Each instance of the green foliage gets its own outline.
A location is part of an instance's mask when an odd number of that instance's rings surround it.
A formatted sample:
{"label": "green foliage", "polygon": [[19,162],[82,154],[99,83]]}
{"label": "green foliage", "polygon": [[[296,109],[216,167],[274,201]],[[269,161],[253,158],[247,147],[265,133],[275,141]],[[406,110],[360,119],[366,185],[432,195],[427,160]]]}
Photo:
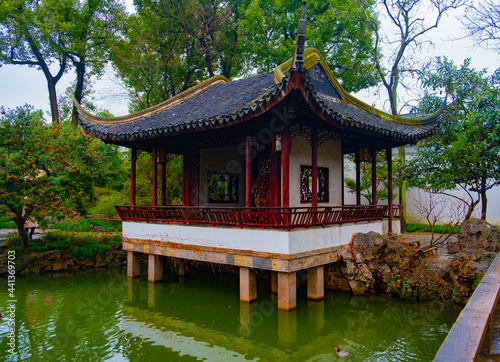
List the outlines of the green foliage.
{"label": "green foliage", "polygon": [[[117,0],[69,0],[65,1],[53,0],[36,1],[32,0],[3,0],[0,10],[0,64],[7,64],[24,65],[32,67],[37,66],[43,72],[48,84],[53,124],[59,123],[59,115],[55,85],[71,65],[75,68],[77,75],[75,95],[77,100],[81,100],[84,80],[86,75],[97,75],[101,73],[108,58],[109,39],[117,36],[117,25],[124,10],[122,5]],[[57,73],[52,75],[54,68]]]}
{"label": "green foliage", "polygon": [[[440,134],[419,142],[414,155],[408,162],[404,171],[405,177],[411,186],[439,192],[446,190],[461,189],[469,194],[469,217],[480,198],[482,203],[482,219],[486,218],[486,208],[487,204],[486,191],[500,183],[500,69],[490,76],[485,76],[485,71],[478,71],[470,67],[470,61],[466,60],[459,68],[447,59],[437,59],[435,72],[425,74],[424,82],[428,91],[421,103],[421,111],[426,111],[437,103],[443,91],[450,95],[451,101],[444,113]],[[472,195],[477,194],[477,202]]]}
{"label": "green foliage", "polygon": [[22,233],[23,247],[27,246],[27,238],[23,228],[25,220],[30,218],[35,220],[43,227],[47,225],[49,217],[60,219],[73,215],[86,213],[86,209],[95,199],[93,186],[102,185],[117,173],[109,169],[105,155],[99,150],[103,147],[98,141],[85,134],[79,129],[57,125],[50,127],[43,122],[42,111],[35,111],[28,105],[13,110],[1,109],[0,122],[0,204],[6,206],[14,215],[13,219]]}
{"label": "green foliage", "polygon": [[483,278],[485,274],[484,272],[480,272],[482,273],[478,273],[475,277],[472,286],[472,290],[475,290],[480,283]]}
{"label": "green foliage", "polygon": [[[376,171],[377,193],[377,200],[384,200],[388,199],[388,169],[385,151],[377,153]],[[366,198],[368,202],[372,201],[372,162],[361,162],[360,169],[361,182],[360,183],[361,195]],[[356,180],[345,176],[344,180],[346,189],[351,193],[356,193]],[[397,173],[393,173],[393,183],[398,185],[399,177]],[[355,159],[352,154],[348,159],[352,161]],[[394,198],[398,195],[394,192],[393,197]]]}
{"label": "green foliage", "polygon": [[[151,154],[142,153],[138,156],[137,165],[137,180],[136,191],[137,203],[140,205],[151,205],[152,201],[151,193],[152,187],[152,168],[153,170]],[[166,204],[169,205],[177,205],[181,204],[182,196],[182,157],[178,155],[169,155],[166,166],[167,183],[166,184],[168,198]],[[160,173],[158,173],[158,185],[160,185]]]}
{"label": "green foliage", "polygon": [[220,1],[190,0],[185,1],[167,0],[154,1],[142,0],[135,2],[137,13],[129,16],[123,27],[124,37],[114,44],[112,59],[118,73],[129,89],[134,102],[131,106],[131,110],[142,109],[174,96],[208,77],[221,74],[229,78],[238,75],[242,59],[240,53],[236,52],[238,8],[239,1],[224,2]]}
{"label": "green foliage", "polygon": [[52,229],[56,229],[68,231],[79,232],[93,231],[93,226],[100,226],[104,228],[108,232],[121,231],[121,221],[109,222],[104,220],[96,219],[88,218],[90,219],[82,219],[70,220],[56,224],[52,224],[50,227]]}
{"label": "green foliage", "polygon": [[[119,75],[129,89],[134,102],[130,109],[136,111],[161,102],[216,74],[232,78],[257,72],[267,72],[293,56],[296,43],[297,31],[301,8],[301,2],[294,1],[290,2],[271,0],[240,0],[222,1],[188,0],[181,1],[171,0],[141,0],[135,2],[137,13],[129,16],[123,27],[124,37],[116,42],[112,53],[112,59]],[[307,46],[318,48],[348,91],[356,90],[376,84],[378,80],[373,60],[373,34],[368,27],[368,20],[373,20],[373,0],[360,2],[355,0],[325,0],[308,2],[308,17]]]}
{"label": "green foliage", "polygon": [[[353,91],[375,85],[378,81],[374,64],[373,34],[368,25],[369,21],[376,21],[373,8],[375,1],[338,0],[316,1],[307,2],[307,46],[317,48],[324,56],[327,62],[336,75],[342,82],[342,86],[348,91]],[[274,70],[272,69],[293,56],[295,50],[298,24],[301,12],[301,2],[297,1],[263,0],[248,0],[243,2],[240,10],[242,15],[238,24],[239,48],[245,59],[245,69],[247,73],[257,70],[261,72]]]}
{"label": "green foliage", "polygon": [[90,257],[94,257],[112,249],[114,244],[120,241],[121,237],[117,235],[113,236],[102,236],[96,237],[95,234],[89,233],[79,233],[63,231],[56,231],[45,234],[41,242],[32,243],[32,251],[37,252],[45,252],[53,250],[57,250],[69,252],[77,259],[82,259]]}
{"label": "green foliage", "polygon": [[6,216],[0,216],[0,229],[9,229],[16,228],[16,224],[14,223],[10,217]]}
{"label": "green foliage", "polygon": [[[408,223],[407,226],[407,232],[432,232],[432,226],[428,224],[422,224]],[[449,233],[450,229],[450,225],[434,225],[434,232],[437,233],[442,234]],[[456,226],[458,227],[454,227],[452,233],[457,235],[460,231],[460,227]]]}
{"label": "green foliage", "polygon": [[97,242],[93,241],[92,242],[88,242],[82,246],[76,246],[72,249],[72,253],[74,257],[78,259],[82,259],[94,257],[112,249],[112,246],[108,245],[102,245]]}
{"label": "green foliage", "polygon": [[109,217],[116,217],[117,213],[114,205],[125,205],[129,203],[129,184],[126,188],[118,191],[112,189],[108,187],[99,187],[95,188],[96,195],[97,201],[93,206],[89,208],[89,214],[93,215],[98,214],[102,214]]}

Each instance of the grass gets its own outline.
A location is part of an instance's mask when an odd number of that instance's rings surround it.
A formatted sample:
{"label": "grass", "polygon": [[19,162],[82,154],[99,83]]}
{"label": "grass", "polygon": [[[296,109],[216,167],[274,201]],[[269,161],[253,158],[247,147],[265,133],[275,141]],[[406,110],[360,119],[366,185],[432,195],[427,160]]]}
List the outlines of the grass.
{"label": "grass", "polygon": [[[406,226],[406,231],[409,232],[431,232],[432,230],[430,225],[426,224],[422,224],[408,223]],[[435,225],[434,228],[434,232],[437,233],[449,233],[450,229],[450,225]],[[460,226],[454,227],[452,233],[454,234],[458,234],[460,230]]]}
{"label": "grass", "polygon": [[[117,232],[121,231],[121,221],[114,221],[110,222],[100,219],[86,218],[80,219],[70,219],[54,224],[49,225],[49,229],[55,229],[68,231],[79,232],[93,231],[94,227],[97,226],[103,227],[105,231],[110,232]],[[6,216],[0,216],[0,229],[15,229],[17,228],[16,224],[12,221],[10,217]]]}
{"label": "grass", "polygon": [[70,219],[60,223],[50,225],[50,229],[57,229],[61,230],[77,232],[81,232],[92,231],[93,227],[98,226],[103,227],[105,231],[112,232],[117,232],[121,231],[121,221],[109,222],[104,220],[88,218],[82,219],[76,219],[72,220]]}
{"label": "grass", "polygon": [[[98,236],[92,233],[82,232],[74,232],[62,230],[58,230],[53,232],[49,232],[44,235],[42,239],[35,242],[30,242],[31,251],[41,253],[56,250],[64,252],[69,252],[75,259],[83,259],[96,256],[113,249],[113,245],[121,241],[121,235],[102,235]],[[16,233],[6,238],[6,245],[10,248],[7,250],[14,250],[19,251],[19,237]]]}
{"label": "grass", "polygon": [[10,217],[6,216],[0,216],[0,229],[15,229],[17,228],[16,224],[12,221]]}

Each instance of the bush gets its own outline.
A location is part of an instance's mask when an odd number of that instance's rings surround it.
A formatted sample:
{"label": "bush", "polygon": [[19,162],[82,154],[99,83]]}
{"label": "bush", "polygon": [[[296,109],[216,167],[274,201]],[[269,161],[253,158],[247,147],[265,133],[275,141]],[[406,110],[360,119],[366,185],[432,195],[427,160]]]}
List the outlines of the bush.
{"label": "bush", "polygon": [[94,257],[112,249],[112,245],[103,245],[96,241],[90,241],[81,246],[74,246],[71,251],[73,256],[78,259],[83,259],[91,257]]}
{"label": "bush", "polygon": [[80,232],[93,231],[92,226],[99,226],[104,227],[105,231],[112,232],[121,231],[121,221],[110,222],[103,220],[97,219],[85,218],[83,219],[71,219],[65,222],[54,224],[49,227],[52,229],[56,229],[69,231]]}
{"label": "bush", "polygon": [[[408,223],[406,227],[406,231],[409,232],[431,232],[432,230],[430,225],[426,224],[418,224]],[[435,225],[434,228],[434,232],[437,233],[449,233],[450,227],[447,225]],[[457,234],[458,234],[460,230],[460,226],[458,226],[454,228],[452,233]]]}
{"label": "bush", "polygon": [[71,232],[60,230],[54,232],[50,232],[44,235],[42,242],[32,243],[32,250],[36,252],[45,252],[53,250],[57,250],[70,252],[76,259],[83,259],[89,257],[94,257],[112,249],[113,245],[121,241],[121,236],[117,235],[112,236],[104,235],[98,237],[89,233]]}
{"label": "bush", "polygon": [[5,228],[12,229],[17,229],[17,227],[15,223],[10,217],[6,216],[1,216],[0,219],[0,229],[7,229]]}

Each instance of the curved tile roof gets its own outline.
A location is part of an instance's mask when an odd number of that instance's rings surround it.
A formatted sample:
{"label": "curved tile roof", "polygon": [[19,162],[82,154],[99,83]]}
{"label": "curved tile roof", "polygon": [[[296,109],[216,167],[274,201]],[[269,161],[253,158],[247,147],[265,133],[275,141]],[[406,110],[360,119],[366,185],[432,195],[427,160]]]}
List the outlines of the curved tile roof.
{"label": "curved tile roof", "polygon": [[[108,119],[95,116],[87,112],[75,101],[79,111],[81,125],[85,131],[99,138],[116,141],[125,140],[130,141],[176,134],[189,130],[201,131],[206,128],[223,127],[231,123],[237,123],[251,112],[257,115],[265,111],[264,103],[277,102],[284,98],[291,90],[290,84],[297,81],[302,83],[294,86],[302,91],[304,98],[310,96],[314,101],[313,109],[318,109],[327,114],[329,124],[340,124],[350,129],[355,133],[360,130],[376,134],[381,137],[395,138],[407,143],[415,142],[433,133],[439,123],[440,113],[421,119],[392,116],[367,105],[345,92],[318,52],[313,49],[307,49],[304,55],[304,65],[306,69],[300,70],[291,69],[291,61],[286,62],[276,68],[275,73],[266,73],[230,82],[222,76],[214,77],[160,104],[135,114]],[[293,77],[294,72],[304,76]]]}

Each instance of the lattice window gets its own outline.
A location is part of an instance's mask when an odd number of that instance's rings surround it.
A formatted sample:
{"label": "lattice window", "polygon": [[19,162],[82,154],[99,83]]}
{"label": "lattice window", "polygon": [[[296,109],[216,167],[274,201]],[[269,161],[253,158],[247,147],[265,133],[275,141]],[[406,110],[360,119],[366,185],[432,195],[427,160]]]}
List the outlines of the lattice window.
{"label": "lattice window", "polygon": [[308,126],[297,124],[293,124],[295,125],[290,126],[290,134],[292,139],[299,137],[297,136],[301,136],[307,139],[308,143],[311,144],[311,128]]}
{"label": "lattice window", "polygon": [[199,201],[199,148],[191,148],[191,159],[190,172],[191,178],[190,193],[189,198],[190,196],[190,201],[189,206],[197,206]]}
{"label": "lattice window", "polygon": [[[300,186],[301,199],[301,203],[312,202],[312,166],[305,166],[301,165]],[[318,194],[318,202],[329,202],[329,172],[328,168],[324,167],[318,167],[317,170],[318,188],[317,186]]]}
{"label": "lattice window", "polygon": [[318,138],[318,147],[322,144],[328,140],[342,141],[342,138],[340,134],[325,130],[320,129],[318,132],[317,136]]}
{"label": "lattice window", "polygon": [[231,174],[226,172],[222,172],[208,171],[208,203],[238,203],[238,175]]}
{"label": "lattice window", "polygon": [[270,160],[269,155],[266,151],[263,158],[259,164],[259,187],[258,194],[256,198],[256,206],[265,207],[270,206]]}

